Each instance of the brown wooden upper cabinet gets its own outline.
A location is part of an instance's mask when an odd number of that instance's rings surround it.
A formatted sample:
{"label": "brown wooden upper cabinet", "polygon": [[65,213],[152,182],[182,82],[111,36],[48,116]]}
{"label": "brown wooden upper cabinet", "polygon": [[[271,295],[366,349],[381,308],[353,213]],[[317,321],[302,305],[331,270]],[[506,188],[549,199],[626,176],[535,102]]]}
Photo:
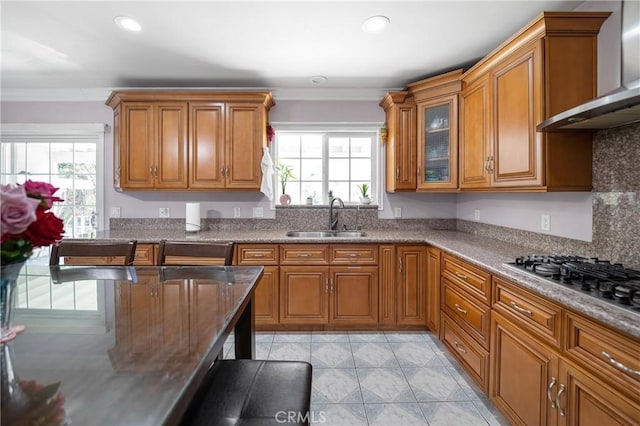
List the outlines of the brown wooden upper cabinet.
{"label": "brown wooden upper cabinet", "polygon": [[417,162],[416,141],[416,106],[408,91],[399,91],[397,92],[388,92],[379,105],[385,110],[388,138],[385,147],[385,179],[387,192],[406,191],[416,191],[416,166]]}
{"label": "brown wooden upper cabinet", "polygon": [[538,123],[557,113],[594,98],[597,94],[597,33],[610,12],[545,12],[463,74],[460,113],[460,188],[482,190],[591,191],[592,133],[562,133],[548,134],[536,132],[535,128]]}
{"label": "brown wooden upper cabinet", "polygon": [[458,189],[458,95],[461,90],[461,84],[462,68],[445,74],[423,80],[409,85],[408,90],[413,96],[417,110],[417,191],[423,190],[432,191]]}
{"label": "brown wooden upper cabinet", "polygon": [[266,92],[117,91],[112,93],[106,103],[114,109],[114,187],[123,190],[260,190],[262,148],[266,145],[266,125],[269,110],[274,104],[271,94]]}

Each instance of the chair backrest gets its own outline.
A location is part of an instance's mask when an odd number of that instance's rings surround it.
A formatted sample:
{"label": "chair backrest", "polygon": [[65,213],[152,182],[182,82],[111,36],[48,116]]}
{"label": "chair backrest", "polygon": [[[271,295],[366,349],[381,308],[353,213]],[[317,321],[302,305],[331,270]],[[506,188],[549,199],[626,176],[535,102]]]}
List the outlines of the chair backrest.
{"label": "chair backrest", "polygon": [[97,240],[62,240],[53,244],[51,248],[50,265],[54,266],[60,264],[60,258],[70,257],[83,259],[74,260],[74,264],[90,265],[95,264],[105,264],[99,260],[94,258],[115,257],[122,257],[122,265],[133,265],[137,243],[137,240],[125,241]]}
{"label": "chair backrest", "polygon": [[198,241],[199,242],[187,241],[170,241],[162,240],[159,245],[157,265],[184,265],[188,266],[211,265],[232,265],[233,252],[234,246],[234,242],[221,243]]}

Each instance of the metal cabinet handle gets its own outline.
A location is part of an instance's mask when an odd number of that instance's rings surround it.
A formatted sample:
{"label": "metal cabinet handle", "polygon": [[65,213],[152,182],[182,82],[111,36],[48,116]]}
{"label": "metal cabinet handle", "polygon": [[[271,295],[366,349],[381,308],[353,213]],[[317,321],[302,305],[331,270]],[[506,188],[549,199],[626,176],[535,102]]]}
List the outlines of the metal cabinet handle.
{"label": "metal cabinet handle", "polygon": [[250,255],[253,257],[260,258],[262,258],[266,257],[266,254],[262,253],[255,253]]}
{"label": "metal cabinet handle", "polygon": [[221,169],[221,176],[223,176],[224,178],[225,174],[225,169],[223,166]]}
{"label": "metal cabinet handle", "polygon": [[557,381],[556,377],[552,377],[551,381],[547,389],[547,395],[548,399],[551,403],[551,408],[555,409],[557,407],[555,401],[552,397],[552,390],[555,385],[556,385]]}
{"label": "metal cabinet handle", "polygon": [[330,283],[329,292],[332,293],[334,292],[334,283],[333,279],[330,279],[329,282]]}
{"label": "metal cabinet handle", "polygon": [[297,257],[310,257],[313,255],[309,253],[299,253],[298,252]]}
{"label": "metal cabinet handle", "polygon": [[636,370],[633,369],[628,367],[616,360],[609,354],[608,353],[603,351],[602,354],[609,362],[611,364],[618,369],[628,374],[639,376],[640,376],[640,371]]}
{"label": "metal cabinet handle", "polygon": [[454,345],[458,351],[464,354],[468,353],[467,352],[461,344],[460,344],[456,341],[454,341]]}
{"label": "metal cabinet handle", "polygon": [[465,315],[467,314],[467,310],[466,310],[462,308],[457,304],[454,304],[455,308],[460,312]]}
{"label": "metal cabinet handle", "polygon": [[351,253],[347,256],[352,257],[360,257],[360,254],[358,253]]}
{"label": "metal cabinet handle", "polygon": [[152,166],[150,167],[149,168],[149,172],[150,176],[152,176],[153,178],[154,174],[153,166]]}
{"label": "metal cabinet handle", "polygon": [[398,167],[396,170],[396,178],[399,179],[400,179],[400,170]]}
{"label": "metal cabinet handle", "polygon": [[225,168],[225,172],[227,177],[230,176],[230,170],[228,166],[226,167]]}
{"label": "metal cabinet handle", "polygon": [[329,280],[327,277],[325,280],[325,293],[328,293],[329,291]]}
{"label": "metal cabinet handle", "polygon": [[489,158],[488,156],[484,163],[484,167],[488,174],[490,172],[489,165]]}
{"label": "metal cabinet handle", "polygon": [[510,305],[517,311],[524,314],[531,316],[533,315],[533,312],[530,310],[525,309],[520,307],[516,302],[512,301],[511,301]]}
{"label": "metal cabinet handle", "polygon": [[402,258],[399,258],[399,268],[400,274],[401,272],[402,274],[403,266]]}
{"label": "metal cabinet handle", "polygon": [[464,274],[459,272],[460,271],[455,271],[455,275],[460,278],[464,280],[465,280],[469,277]]}
{"label": "metal cabinet handle", "polygon": [[560,384],[559,390],[556,396],[556,405],[559,411],[559,415],[561,416],[565,416],[565,411],[566,410],[561,407],[561,395],[565,392],[566,388],[564,384]]}
{"label": "metal cabinet handle", "polygon": [[488,161],[488,171],[489,173],[493,173],[494,171],[494,156],[492,155],[493,156],[489,156]]}

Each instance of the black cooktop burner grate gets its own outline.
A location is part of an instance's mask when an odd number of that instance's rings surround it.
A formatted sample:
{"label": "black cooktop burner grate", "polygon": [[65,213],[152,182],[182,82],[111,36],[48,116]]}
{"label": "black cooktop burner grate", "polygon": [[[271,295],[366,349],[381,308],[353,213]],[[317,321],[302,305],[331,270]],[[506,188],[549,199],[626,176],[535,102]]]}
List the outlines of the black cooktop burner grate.
{"label": "black cooktop burner grate", "polygon": [[518,269],[543,278],[570,286],[596,297],[608,300],[640,311],[640,271],[625,268],[622,264],[594,258],[588,258],[570,255],[529,255],[517,257],[514,262],[510,264]]}

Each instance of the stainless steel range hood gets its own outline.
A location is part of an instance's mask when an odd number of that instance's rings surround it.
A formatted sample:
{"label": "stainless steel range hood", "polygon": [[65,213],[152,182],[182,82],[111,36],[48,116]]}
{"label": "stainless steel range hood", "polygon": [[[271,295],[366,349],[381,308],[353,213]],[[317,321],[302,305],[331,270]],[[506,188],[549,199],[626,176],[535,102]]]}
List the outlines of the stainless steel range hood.
{"label": "stainless steel range hood", "polygon": [[621,42],[621,87],[607,94],[555,115],[542,122],[537,126],[537,130],[542,132],[565,131],[580,131],[612,128],[634,123],[640,122],[640,2],[636,0],[622,0],[621,5],[621,30],[620,34]]}
{"label": "stainless steel range hood", "polygon": [[536,130],[544,132],[576,130],[592,130],[612,128],[634,123],[640,122],[640,88],[622,90],[615,93],[600,97],[551,117],[538,125]]}

